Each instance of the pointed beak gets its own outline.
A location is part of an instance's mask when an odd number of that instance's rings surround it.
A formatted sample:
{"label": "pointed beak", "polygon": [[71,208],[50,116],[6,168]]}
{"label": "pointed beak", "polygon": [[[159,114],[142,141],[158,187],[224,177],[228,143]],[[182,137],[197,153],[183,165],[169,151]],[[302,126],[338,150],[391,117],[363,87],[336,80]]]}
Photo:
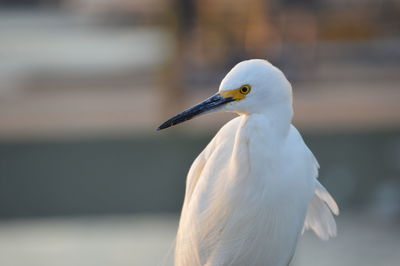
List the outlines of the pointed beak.
{"label": "pointed beak", "polygon": [[229,102],[234,101],[234,97],[223,97],[221,94],[217,93],[216,94],[186,110],[169,119],[158,127],[157,130],[161,130],[178,124],[184,122],[202,114],[215,110],[219,108]]}

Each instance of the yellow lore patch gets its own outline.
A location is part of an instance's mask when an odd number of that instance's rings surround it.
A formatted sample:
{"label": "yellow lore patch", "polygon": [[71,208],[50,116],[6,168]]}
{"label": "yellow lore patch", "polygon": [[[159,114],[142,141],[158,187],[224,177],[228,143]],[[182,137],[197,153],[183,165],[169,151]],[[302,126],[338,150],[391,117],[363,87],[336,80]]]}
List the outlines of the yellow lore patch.
{"label": "yellow lore patch", "polygon": [[244,85],[237,89],[223,91],[219,92],[220,95],[225,98],[232,98],[236,101],[238,101],[244,99],[247,94],[251,91],[251,89],[250,85]]}

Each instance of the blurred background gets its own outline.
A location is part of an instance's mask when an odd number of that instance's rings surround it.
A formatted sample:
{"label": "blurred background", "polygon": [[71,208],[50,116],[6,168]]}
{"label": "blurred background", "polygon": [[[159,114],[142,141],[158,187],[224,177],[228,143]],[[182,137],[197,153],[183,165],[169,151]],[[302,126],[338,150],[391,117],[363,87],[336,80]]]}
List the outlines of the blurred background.
{"label": "blurred background", "polygon": [[212,94],[231,67],[243,59],[264,58],[281,68],[293,85],[295,114],[294,121],[321,164],[320,180],[338,201],[343,213],[337,218],[339,237],[324,243],[309,232],[301,239],[293,266],[364,265],[400,265],[400,0],[63,0],[0,0],[0,265],[11,266],[171,265],[171,252],[184,192],[185,176],[192,161],[222,125],[235,115],[225,114],[205,116],[166,131],[156,132],[155,128],[170,116]]}

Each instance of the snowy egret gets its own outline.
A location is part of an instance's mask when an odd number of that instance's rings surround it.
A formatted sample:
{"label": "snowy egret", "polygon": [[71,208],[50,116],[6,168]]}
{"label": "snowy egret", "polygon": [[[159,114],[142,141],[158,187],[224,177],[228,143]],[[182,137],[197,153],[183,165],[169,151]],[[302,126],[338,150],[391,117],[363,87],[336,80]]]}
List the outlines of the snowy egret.
{"label": "snowy egret", "polygon": [[319,165],[297,130],[291,123],[292,117],[292,86],[281,71],[265,60],[254,59],[240,62],[224,77],[217,94],[173,117],[161,125],[158,130],[170,127],[204,113],[214,111],[231,111],[240,115],[224,125],[192,165],[187,176],[186,192],[177,235],[175,253],[175,266],[195,266],[200,265],[215,266],[219,265],[252,266],[285,266],[289,264],[293,256],[299,236],[305,229],[311,229],[323,240],[336,235],[336,225],[332,213],[338,215],[338,206],[326,189],[317,180]]}

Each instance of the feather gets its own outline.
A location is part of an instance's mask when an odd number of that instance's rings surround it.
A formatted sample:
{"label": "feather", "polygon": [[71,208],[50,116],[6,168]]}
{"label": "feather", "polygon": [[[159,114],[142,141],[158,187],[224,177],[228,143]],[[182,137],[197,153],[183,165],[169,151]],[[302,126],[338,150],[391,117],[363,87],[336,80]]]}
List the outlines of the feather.
{"label": "feather", "polygon": [[335,237],[337,233],[337,229],[333,214],[338,215],[339,211],[338,207],[335,201],[332,197],[322,185],[316,180],[317,184],[315,189],[315,193],[309,204],[305,221],[303,231],[308,230],[312,230],[317,236],[323,240],[327,240],[331,237]]}

